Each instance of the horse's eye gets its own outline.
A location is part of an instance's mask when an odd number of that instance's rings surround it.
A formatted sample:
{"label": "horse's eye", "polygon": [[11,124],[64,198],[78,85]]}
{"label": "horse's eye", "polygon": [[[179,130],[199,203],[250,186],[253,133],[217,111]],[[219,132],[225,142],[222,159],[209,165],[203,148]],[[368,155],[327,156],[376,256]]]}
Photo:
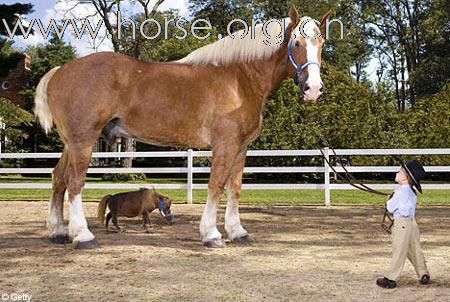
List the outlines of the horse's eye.
{"label": "horse's eye", "polygon": [[295,42],[295,47],[300,47],[300,42],[298,41]]}

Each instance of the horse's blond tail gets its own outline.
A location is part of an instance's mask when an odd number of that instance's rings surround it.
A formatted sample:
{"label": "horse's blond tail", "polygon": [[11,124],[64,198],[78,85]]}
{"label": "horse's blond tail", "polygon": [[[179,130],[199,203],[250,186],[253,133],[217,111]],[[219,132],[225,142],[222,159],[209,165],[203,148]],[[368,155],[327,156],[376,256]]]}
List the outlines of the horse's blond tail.
{"label": "horse's blond tail", "polygon": [[97,221],[103,225],[105,220],[105,214],[108,201],[110,197],[113,197],[110,195],[106,195],[108,196],[103,197],[103,199],[99,202],[97,212]]}
{"label": "horse's blond tail", "polygon": [[35,100],[35,105],[34,112],[46,134],[50,133],[53,123],[53,119],[48,103],[47,90],[48,84],[55,73],[60,67],[59,66],[54,68],[45,74],[40,81],[36,89]]}

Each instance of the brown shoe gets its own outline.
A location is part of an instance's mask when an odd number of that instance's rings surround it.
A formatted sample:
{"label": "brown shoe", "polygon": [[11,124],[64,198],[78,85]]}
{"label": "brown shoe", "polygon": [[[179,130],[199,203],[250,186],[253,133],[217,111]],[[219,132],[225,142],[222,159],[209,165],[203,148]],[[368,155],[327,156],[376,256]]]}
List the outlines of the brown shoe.
{"label": "brown shoe", "polygon": [[384,288],[388,289],[392,289],[396,287],[396,282],[385,277],[377,279],[376,284],[381,287]]}
{"label": "brown shoe", "polygon": [[420,284],[425,285],[429,284],[430,280],[430,276],[426,274],[422,276],[419,282]]}

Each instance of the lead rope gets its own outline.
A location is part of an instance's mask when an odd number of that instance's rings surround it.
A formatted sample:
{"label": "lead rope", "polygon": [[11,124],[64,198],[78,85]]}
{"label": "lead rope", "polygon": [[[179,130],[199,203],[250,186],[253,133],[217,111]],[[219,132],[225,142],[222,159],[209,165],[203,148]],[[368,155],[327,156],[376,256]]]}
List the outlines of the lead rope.
{"label": "lead rope", "polygon": [[[315,145],[317,149],[319,149],[323,159],[339,179],[356,188],[362,191],[370,193],[379,195],[386,196],[385,209],[382,221],[381,226],[388,234],[391,234],[391,229],[394,223],[394,220],[391,215],[387,209],[387,201],[393,197],[393,193],[387,193],[373,189],[366,185],[361,183],[355,183],[356,179],[345,167],[342,163],[339,157],[329,142],[313,125],[311,128],[313,130],[316,141]],[[324,154],[323,149],[317,142],[317,138],[322,141],[322,143],[330,149],[344,171],[346,177],[339,174]],[[320,115],[320,121],[323,126],[322,115]]]}

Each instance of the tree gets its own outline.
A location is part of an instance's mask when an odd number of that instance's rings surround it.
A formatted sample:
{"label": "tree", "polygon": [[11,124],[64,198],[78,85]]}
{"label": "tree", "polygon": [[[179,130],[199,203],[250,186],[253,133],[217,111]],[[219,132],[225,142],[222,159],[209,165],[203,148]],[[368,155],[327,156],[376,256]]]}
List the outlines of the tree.
{"label": "tree", "polygon": [[[81,4],[87,4],[92,5],[95,9],[95,13],[92,17],[97,17],[102,20],[106,28],[107,34],[112,43],[114,52],[122,52],[121,45],[121,37],[118,36],[117,28],[117,20],[119,12],[121,13],[121,17],[125,19],[124,11],[121,5],[126,1],[122,0],[116,0],[112,1],[108,0],[86,0]],[[149,0],[137,0],[131,3],[135,3],[139,4],[141,14],[147,19],[155,17],[158,12],[158,8],[163,4],[165,0],[158,0],[151,5],[153,1]],[[132,56],[136,58],[140,58],[140,45],[143,41],[143,38],[139,34],[134,41],[134,52]],[[77,7],[81,3],[77,3],[66,12],[70,14],[73,9]]]}
{"label": "tree", "polygon": [[406,123],[411,143],[411,147],[416,148],[450,148],[450,142],[448,137],[450,132],[450,83],[442,88],[439,92],[433,95],[421,98],[417,101],[416,105],[408,115]]}
{"label": "tree", "polygon": [[[145,61],[154,62],[164,62],[177,60],[183,58],[191,52],[203,46],[211,43],[215,41],[217,36],[214,31],[211,34],[206,40],[198,39],[191,34],[186,35],[183,39],[176,38],[175,34],[183,35],[175,25],[174,22],[170,22],[167,27],[168,33],[167,39],[162,35],[154,39],[149,39],[142,42],[140,46],[140,58]],[[181,17],[177,11],[168,11],[159,13],[154,19],[164,25],[164,19],[170,20],[171,19],[176,20]],[[131,56],[134,51],[134,43],[131,38],[126,39],[122,39],[120,43],[121,52]],[[131,37],[131,29],[129,25],[124,31],[124,35],[127,37]],[[144,18],[143,14],[133,17],[137,22],[141,22]],[[183,28],[189,32],[189,23],[185,23]],[[146,33],[149,35],[154,35],[157,31]]]}
{"label": "tree", "polygon": [[450,24],[442,21],[450,19],[449,0],[438,0],[431,2],[430,10],[423,17],[421,24],[422,31],[427,31],[420,34],[424,42],[420,47],[420,53],[419,62],[415,70],[410,76],[418,98],[438,93],[443,86],[450,82],[450,61],[449,57],[450,49]]}
{"label": "tree", "polygon": [[[191,13],[194,19],[207,19],[217,31],[223,35],[227,33],[228,24],[234,19],[241,19],[249,24],[249,22],[257,12],[254,1],[244,0],[211,0],[207,1],[199,0],[191,0],[189,7]],[[234,27],[231,28],[231,32],[239,29],[237,22]]]}
{"label": "tree", "polygon": [[31,70],[32,76],[34,80],[38,80],[54,67],[62,65],[75,59],[76,57],[76,49],[71,45],[61,40],[54,34],[50,39],[48,43],[43,46],[31,47],[26,50],[32,56]]}
{"label": "tree", "polygon": [[0,77],[6,77],[12,69],[16,68],[16,67],[23,57],[23,54],[19,52],[12,48],[13,41],[7,41],[4,39],[0,38],[0,42],[4,45],[3,46],[0,50]]}
{"label": "tree", "polygon": [[[5,22],[10,29],[13,28],[19,17],[33,12],[33,4],[25,4],[15,3],[17,4],[10,5],[0,4],[0,19],[2,22],[0,29],[0,77],[4,77],[8,75],[9,71],[17,66],[18,62],[22,59],[22,54],[18,52],[12,47],[14,41],[1,37],[2,36],[9,35],[7,31],[6,26],[3,26]],[[22,31],[16,31],[14,35],[22,35]],[[26,30],[29,28],[25,27],[23,28]]]}
{"label": "tree", "polygon": [[34,120],[34,116],[30,113],[22,109],[13,103],[9,100],[4,98],[0,98],[0,141],[4,147],[6,138],[8,139],[8,143],[5,148],[7,152],[16,152],[23,149],[23,142],[28,136],[27,132],[23,130],[23,126],[30,126]]}
{"label": "tree", "polygon": [[[31,3],[25,4],[19,3],[10,5],[0,4],[0,21],[5,22],[10,29],[13,28],[17,21],[20,16],[29,14],[33,12],[33,6]],[[6,27],[0,27],[0,35],[7,35],[8,33]],[[22,35],[22,31],[16,31],[15,35]],[[28,28],[24,26],[24,29],[27,30]]]}
{"label": "tree", "polygon": [[449,20],[448,4],[447,0],[431,1],[373,0],[369,1],[352,1],[358,9],[354,10],[355,16],[371,25],[366,28],[366,32],[375,50],[375,53],[385,65],[389,66],[388,78],[393,84],[397,100],[397,109],[404,111],[410,106],[414,106],[418,97],[434,93],[448,81],[449,77],[450,64],[448,60],[448,49],[450,49],[449,32],[448,24],[445,20]]}

